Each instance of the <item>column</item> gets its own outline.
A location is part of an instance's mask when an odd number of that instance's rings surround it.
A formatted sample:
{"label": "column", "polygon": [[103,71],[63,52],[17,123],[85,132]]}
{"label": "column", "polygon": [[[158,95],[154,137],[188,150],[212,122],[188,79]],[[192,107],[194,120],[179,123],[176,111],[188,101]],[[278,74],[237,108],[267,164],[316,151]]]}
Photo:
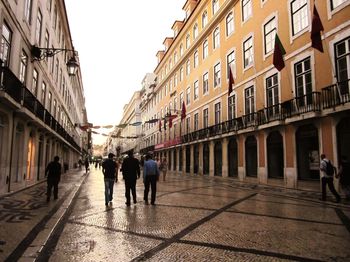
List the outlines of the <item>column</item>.
{"label": "column", "polygon": [[228,138],[226,137],[222,139],[222,177],[228,177],[228,145]]}
{"label": "column", "polygon": [[209,159],[210,157],[209,162],[209,176],[214,176],[214,170],[215,166],[214,159],[214,145],[215,145],[214,141],[210,141],[209,144]]}
{"label": "column", "polygon": [[194,144],[190,145],[190,175],[194,175],[194,145],[192,145]]}
{"label": "column", "polygon": [[200,146],[198,148],[199,152],[199,160],[198,175],[203,175],[203,143],[199,143],[198,145]]}
{"label": "column", "polygon": [[181,174],[184,175],[186,174],[186,146],[183,146],[182,144],[182,170]]}

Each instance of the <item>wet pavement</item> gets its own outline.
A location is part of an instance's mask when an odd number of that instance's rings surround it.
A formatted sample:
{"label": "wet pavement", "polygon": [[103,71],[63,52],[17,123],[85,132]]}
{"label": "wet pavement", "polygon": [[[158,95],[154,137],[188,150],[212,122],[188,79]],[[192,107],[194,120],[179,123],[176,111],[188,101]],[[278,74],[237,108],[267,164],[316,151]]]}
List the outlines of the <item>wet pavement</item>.
{"label": "wet pavement", "polygon": [[233,179],[196,176],[167,175],[167,181],[157,183],[158,188],[156,206],[146,205],[143,201],[143,184],[141,179],[137,183],[137,204],[125,205],[124,188],[124,181],[120,179],[115,185],[113,203],[107,207],[104,204],[104,185],[101,171],[93,169],[86,177],[82,171],[69,173],[64,176],[60,185],[60,195],[57,202],[45,203],[45,182],[0,200],[0,260],[15,261],[196,261],[350,261],[350,203],[335,204],[331,199],[325,203],[318,200],[320,193],[241,183]]}

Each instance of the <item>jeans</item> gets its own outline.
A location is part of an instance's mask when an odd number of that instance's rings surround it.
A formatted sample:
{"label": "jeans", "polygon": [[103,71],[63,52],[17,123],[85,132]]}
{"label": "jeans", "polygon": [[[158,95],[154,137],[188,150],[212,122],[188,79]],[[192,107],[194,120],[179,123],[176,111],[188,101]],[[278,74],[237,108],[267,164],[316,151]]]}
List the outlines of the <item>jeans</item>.
{"label": "jeans", "polygon": [[322,180],[322,200],[326,200],[326,186],[327,184],[330,191],[331,191],[336,198],[337,201],[341,200],[339,195],[336,191],[334,187],[333,181],[333,177],[322,177],[321,182]]}
{"label": "jeans", "polygon": [[54,199],[57,199],[58,197],[58,183],[60,182],[56,181],[52,181],[48,179],[47,182],[47,199],[49,202],[51,195],[52,188],[53,186]]}
{"label": "jeans", "polygon": [[114,183],[115,179],[113,178],[106,178],[104,179],[105,187],[105,204],[108,204],[108,202],[112,201],[113,197],[113,191]]}
{"label": "jeans", "polygon": [[130,204],[130,190],[132,193],[134,204],[137,201],[136,196],[136,179],[132,179],[130,180],[126,179],[125,182],[125,190],[126,204]]}
{"label": "jeans", "polygon": [[148,199],[149,189],[151,185],[151,204],[153,204],[155,203],[156,195],[156,187],[158,176],[156,175],[150,175],[145,177],[145,186],[144,195],[144,199],[147,203]]}

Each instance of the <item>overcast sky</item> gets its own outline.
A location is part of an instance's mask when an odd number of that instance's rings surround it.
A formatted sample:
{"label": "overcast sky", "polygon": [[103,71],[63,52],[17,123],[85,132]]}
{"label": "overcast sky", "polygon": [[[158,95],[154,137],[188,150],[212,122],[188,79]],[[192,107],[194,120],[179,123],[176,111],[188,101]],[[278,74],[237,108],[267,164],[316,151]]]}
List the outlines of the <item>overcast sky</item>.
{"label": "overcast sky", "polygon": [[[123,106],[128,103],[134,92],[141,89],[141,82],[146,73],[153,72],[157,64],[156,53],[160,50],[164,50],[163,42],[165,38],[173,36],[172,26],[175,20],[183,20],[185,15],[182,8],[186,1],[182,0],[128,0],[124,1],[118,0],[65,0],[73,43],[79,54],[80,64],[80,69],[82,73],[88,120],[95,125],[112,125],[119,124],[123,111]],[[100,144],[105,141],[105,137],[98,135],[94,135],[94,144]],[[108,130],[95,130],[99,132],[108,132]]]}

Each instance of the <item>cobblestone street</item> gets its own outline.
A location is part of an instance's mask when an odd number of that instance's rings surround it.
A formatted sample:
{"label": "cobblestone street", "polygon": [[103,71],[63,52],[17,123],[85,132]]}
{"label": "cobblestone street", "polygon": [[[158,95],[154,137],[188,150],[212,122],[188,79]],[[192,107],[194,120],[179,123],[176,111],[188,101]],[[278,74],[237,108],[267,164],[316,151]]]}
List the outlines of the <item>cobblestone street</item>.
{"label": "cobblestone street", "polygon": [[[56,203],[44,204],[30,216],[25,217],[25,223],[14,223],[3,218],[1,222],[1,240],[5,242],[2,259],[16,258],[22,261],[125,261],[313,261],[350,261],[350,206],[345,204],[335,204],[331,200],[326,203],[318,201],[319,194],[315,192],[306,192],[242,183],[226,178],[180,176],[168,175],[167,181],[158,183],[156,206],[145,205],[143,201],[143,185],[140,179],[137,185],[137,204],[133,204],[129,207],[125,206],[124,184],[121,178],[115,185],[113,204],[105,208],[103,177],[101,171],[93,169],[88,176],[81,176],[82,172],[75,174],[76,183],[81,182],[80,191],[76,186],[66,191],[61,188],[67,187],[72,178],[66,178],[60,187],[61,192],[67,196]],[[41,223],[51,232],[40,248],[37,247],[38,237],[29,240],[30,231],[27,225],[37,226]],[[55,223],[50,220],[45,224],[39,218],[54,212],[42,209],[57,209],[70,200],[66,210]],[[11,227],[5,226],[16,224],[23,234],[10,234]],[[11,241],[13,250],[19,242],[17,238],[26,237],[26,241],[22,241],[12,253],[7,248]],[[43,204],[46,195],[34,196],[41,199]],[[26,247],[20,258],[16,256]],[[43,182],[38,188],[45,187]],[[4,207],[2,199],[0,204]]]}

